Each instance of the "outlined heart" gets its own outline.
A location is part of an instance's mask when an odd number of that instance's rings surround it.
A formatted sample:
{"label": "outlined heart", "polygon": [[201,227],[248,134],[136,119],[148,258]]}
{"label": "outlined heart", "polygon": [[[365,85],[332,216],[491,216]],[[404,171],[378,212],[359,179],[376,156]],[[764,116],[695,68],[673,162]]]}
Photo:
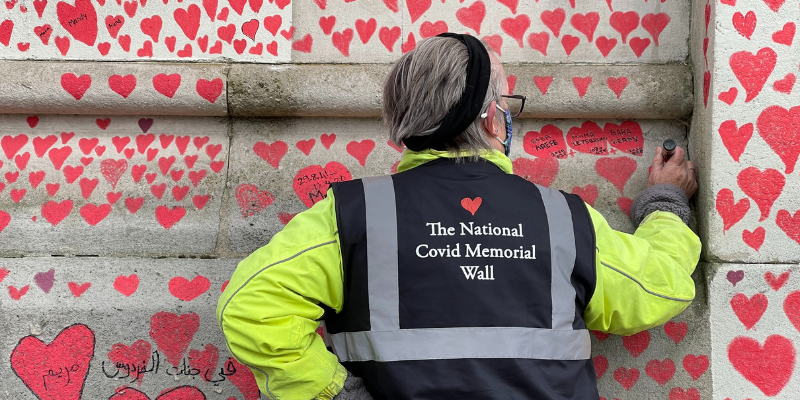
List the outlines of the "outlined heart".
{"label": "outlined heart", "polygon": [[[193,386],[181,386],[162,391],[154,400],[205,400],[206,398],[202,391]],[[117,390],[108,400],[151,400],[147,395],[140,391],[129,387],[124,387]]]}
{"label": "outlined heart", "polygon": [[789,381],[794,370],[796,353],[793,343],[788,339],[779,335],[770,335],[765,341],[763,347],[756,339],[740,336],[735,338],[728,346],[728,358],[734,368],[747,380],[756,386],[767,396],[775,396],[780,393]]}
{"label": "outlined heart", "polygon": [[21,339],[11,354],[10,361],[11,367],[30,390],[40,399],[77,399],[81,398],[86,377],[89,370],[91,360],[94,354],[95,340],[94,332],[85,325],[81,324],[77,324],[64,328],[48,345],[34,336],[27,336]]}
{"label": "outlined heart", "polygon": [[269,191],[260,191],[256,185],[250,184],[240,184],[235,191],[235,195],[242,214],[243,218],[254,215],[263,210],[274,202],[275,198]]}
{"label": "outlined heart", "polygon": [[476,212],[482,204],[482,197],[475,197],[474,199],[466,198],[462,199],[460,203],[463,208],[468,211],[474,216]]}

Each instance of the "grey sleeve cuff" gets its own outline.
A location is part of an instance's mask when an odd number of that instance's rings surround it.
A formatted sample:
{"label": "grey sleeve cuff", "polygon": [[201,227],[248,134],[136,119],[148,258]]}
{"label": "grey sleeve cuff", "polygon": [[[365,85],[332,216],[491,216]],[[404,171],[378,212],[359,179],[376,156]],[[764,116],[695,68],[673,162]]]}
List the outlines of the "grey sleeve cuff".
{"label": "grey sleeve cuff", "polygon": [[353,375],[348,371],[347,377],[344,383],[343,388],[340,393],[335,396],[333,400],[373,400],[372,396],[368,392],[365,387],[362,379]]}
{"label": "grey sleeve cuff", "polygon": [[631,216],[634,226],[638,227],[645,218],[654,211],[665,211],[673,213],[680,217],[683,222],[688,225],[690,220],[691,214],[688,202],[688,198],[682,189],[677,186],[669,184],[658,184],[648,188],[639,195],[632,204],[631,211]]}

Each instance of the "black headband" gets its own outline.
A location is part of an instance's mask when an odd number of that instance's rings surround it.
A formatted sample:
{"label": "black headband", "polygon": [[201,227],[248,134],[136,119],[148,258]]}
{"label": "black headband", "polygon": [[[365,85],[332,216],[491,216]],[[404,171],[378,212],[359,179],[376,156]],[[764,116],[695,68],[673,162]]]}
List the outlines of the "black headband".
{"label": "black headband", "polygon": [[440,125],[431,135],[409,137],[403,140],[407,148],[414,151],[418,151],[431,148],[443,151],[445,143],[462,133],[477,119],[480,114],[490,81],[491,69],[491,61],[487,50],[479,40],[469,35],[449,33],[438,34],[437,37],[447,37],[457,39],[466,46],[468,53],[468,62],[466,68],[466,84],[459,100],[451,106],[444,118],[440,121]]}

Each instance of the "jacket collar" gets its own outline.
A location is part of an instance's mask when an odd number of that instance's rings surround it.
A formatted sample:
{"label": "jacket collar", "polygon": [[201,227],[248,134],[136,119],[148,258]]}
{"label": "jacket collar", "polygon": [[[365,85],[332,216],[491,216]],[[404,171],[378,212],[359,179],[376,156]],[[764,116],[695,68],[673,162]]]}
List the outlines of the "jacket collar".
{"label": "jacket collar", "polygon": [[[460,154],[454,154],[447,151],[440,151],[431,149],[427,149],[420,151],[414,151],[406,149],[397,168],[397,172],[402,172],[434,160],[441,158],[455,158]],[[491,162],[508,174],[513,174],[513,168],[510,159],[501,152],[497,150],[485,150],[480,153],[480,157]],[[468,152],[463,152],[459,155],[468,155]]]}

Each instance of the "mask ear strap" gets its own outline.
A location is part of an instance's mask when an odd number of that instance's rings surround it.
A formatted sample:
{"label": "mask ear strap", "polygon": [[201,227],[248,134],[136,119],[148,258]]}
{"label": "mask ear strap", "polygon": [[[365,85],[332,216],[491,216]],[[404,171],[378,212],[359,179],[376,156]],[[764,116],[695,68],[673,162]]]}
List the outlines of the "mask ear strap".
{"label": "mask ear strap", "polygon": [[484,121],[484,125],[487,131],[491,134],[493,134],[492,127],[493,122],[495,117],[496,107],[496,101],[492,101],[485,115]]}

